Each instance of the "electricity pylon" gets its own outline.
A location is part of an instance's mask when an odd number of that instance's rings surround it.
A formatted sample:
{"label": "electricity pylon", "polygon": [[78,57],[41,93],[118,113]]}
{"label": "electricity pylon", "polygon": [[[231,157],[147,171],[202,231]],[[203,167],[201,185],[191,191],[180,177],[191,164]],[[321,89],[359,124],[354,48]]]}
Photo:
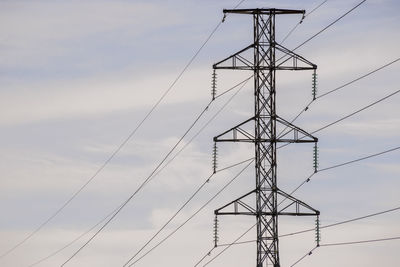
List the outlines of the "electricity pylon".
{"label": "electricity pylon", "polygon": [[[275,16],[286,14],[305,14],[305,10],[271,9],[237,9],[233,10],[223,10],[224,14],[231,13],[252,15],[253,19],[254,42],[238,52],[213,65],[213,69],[245,70],[252,71],[254,76],[254,116],[214,138],[214,142],[245,142],[254,143],[255,149],[255,174],[256,185],[255,189],[214,211],[216,216],[221,215],[250,215],[256,217],[257,229],[257,267],[263,267],[267,266],[280,267],[278,236],[278,217],[283,215],[302,216],[319,216],[319,211],[283,191],[278,187],[277,178],[277,143],[316,143],[318,139],[300,128],[293,125],[276,114],[276,88],[275,83],[276,71],[285,70],[316,70],[317,66],[279,44],[275,40]],[[283,205],[278,205],[278,201],[288,201]],[[282,133],[277,135],[277,130],[282,129]],[[249,131],[246,127],[254,128]]]}

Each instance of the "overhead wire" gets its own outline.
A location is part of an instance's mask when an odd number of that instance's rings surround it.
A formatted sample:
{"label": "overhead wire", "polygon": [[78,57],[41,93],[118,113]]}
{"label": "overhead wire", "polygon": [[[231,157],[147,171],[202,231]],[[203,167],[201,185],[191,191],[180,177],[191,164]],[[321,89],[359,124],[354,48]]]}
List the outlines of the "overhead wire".
{"label": "overhead wire", "polygon": [[[399,210],[400,210],[400,206],[394,208],[385,210],[378,212],[346,220],[330,224],[324,226],[320,226],[320,229],[324,229],[332,227],[357,221],[381,215]],[[244,234],[242,234],[239,238],[235,239],[235,242],[227,244],[219,244],[218,247],[230,246],[234,245],[238,245],[252,243],[256,242],[258,240],[249,240],[238,242]],[[291,236],[309,232],[315,231],[315,227],[310,229],[304,230],[290,233],[286,234],[279,235],[279,238]],[[329,244],[320,244],[320,246],[329,246]],[[397,239],[399,238],[395,237],[387,240]],[[340,246],[341,243],[336,244]],[[381,240],[377,240],[380,241],[384,241],[383,239]],[[368,241],[370,242],[374,242],[373,239],[372,241]],[[344,241],[343,245],[347,243],[345,242]],[[217,256],[219,256],[223,253],[221,253]],[[354,241],[357,242],[361,242],[359,241]],[[351,242],[349,243],[353,243],[355,242]],[[254,227],[255,225],[251,226]]]}
{"label": "overhead wire", "polygon": [[[0,259],[6,256],[26,242],[30,239],[45,226],[51,221],[69,205],[77,196],[79,194],[94,180],[121,150],[135,134],[138,130],[150,116],[159,105],[174,87],[181,78],[209,41],[221,25],[223,22],[219,22],[199,48],[192,57],[172,83],[152,107],[145,116],[134,129],[113,152],[96,171],[80,188],[71,195],[63,205],[52,214],[42,223],[33,231],[29,234],[23,239],[15,245],[0,255]],[[241,0],[237,6],[241,4],[245,0]]]}
{"label": "overhead wire", "polygon": [[95,229],[102,223],[106,221],[106,220],[119,208],[115,209],[100,221],[98,223],[91,227],[87,230],[79,235],[75,238],[62,247],[58,249],[46,256],[41,258],[28,266],[28,267],[32,267],[37,265],[55,256],[75,243],[82,238]]}
{"label": "overhead wire", "polygon": [[[311,132],[310,134],[314,134],[323,130],[342,121],[359,113],[365,110],[374,106],[379,103],[392,97],[400,92],[400,90],[396,90],[388,95],[373,102],[349,114],[345,116],[344,116],[337,120],[333,122],[319,128]],[[289,145],[291,143],[287,143],[278,147],[279,148],[285,147]],[[280,137],[284,136],[290,132],[286,132],[286,133],[280,136]],[[300,139],[300,140],[305,138],[305,136],[298,139]]]}
{"label": "overhead wire", "polygon": [[196,267],[206,258],[206,257],[211,256],[212,251],[217,248],[217,246],[213,246],[211,250],[210,250],[205,254],[204,255],[198,262],[197,260],[197,263],[193,266]]}
{"label": "overhead wire", "polygon": [[[387,67],[388,67],[397,62],[400,61],[400,57],[383,65],[379,67],[348,82],[342,85],[328,91],[316,97],[315,100],[313,99],[289,122],[292,124],[305,112],[309,110],[310,106],[317,100],[330,94],[346,87],[354,83],[371,75]],[[283,134],[288,127],[285,127],[278,135],[279,138],[285,135],[286,134]]]}
{"label": "overhead wire", "polygon": [[[320,229],[324,229],[333,227],[353,222],[366,219],[385,214],[400,210],[400,206],[393,208],[373,213],[349,219],[342,221],[321,226],[320,225]],[[315,228],[312,228],[308,229],[279,235],[279,238],[287,237],[305,233],[315,231]],[[256,240],[246,240],[248,241],[236,242],[235,245],[237,245],[251,243],[256,242]],[[229,244],[219,244],[218,247],[221,247],[226,246]]]}
{"label": "overhead wire", "polygon": [[326,128],[338,123],[344,120],[361,112],[383,101],[395,95],[400,92],[400,90],[397,90],[392,93],[382,98],[377,100],[370,104],[343,117],[335,121],[320,128],[312,132],[311,134],[313,134],[323,130]]}
{"label": "overhead wire", "polygon": [[[318,173],[329,170],[347,165],[378,156],[391,152],[395,151],[400,149],[400,145],[396,147],[392,148],[373,154],[352,160],[344,162],[339,164],[324,168],[320,169],[316,172],[313,173],[309,176],[298,186],[288,195],[291,196],[299,189],[305,184],[310,181],[313,176]],[[287,198],[284,198],[279,204],[283,203]]]}
{"label": "overhead wire", "polygon": [[[400,210],[400,206],[394,208],[378,212],[362,216],[346,220],[330,224],[321,226],[320,225],[320,229],[324,229],[334,227],[340,225],[349,223],[377,216],[396,211]],[[280,237],[284,237],[296,235],[313,231],[315,231],[315,228],[311,228],[313,229],[309,229],[281,235]]]}
{"label": "overhead wire", "polygon": [[[239,88],[223,105],[201,128],[196,134],[192,136],[190,140],[188,140],[182,148],[172,157],[150,178],[149,182],[161,173],[186,147],[206,128],[223,110],[233,99],[244,87],[247,83],[253,76],[252,75],[230,88],[224,91],[220,94],[215,97],[214,101],[217,99],[230,92],[234,89]],[[112,215],[120,208],[122,204],[121,204],[94,226],[92,227],[60,249],[43,258],[37,262],[29,266],[33,266],[46,260],[52,257],[73,244],[74,243],[81,238],[86,235]],[[252,160],[251,158],[238,163],[237,163],[232,166],[225,167],[224,169],[218,169],[219,172]]]}
{"label": "overhead wire", "polygon": [[308,42],[313,39],[317,36],[342,19],[366,2],[366,0],[364,0],[360,2],[345,13],[326,26],[318,32],[310,37],[300,44],[293,49],[292,51],[294,51],[298,49]]}
{"label": "overhead wire", "polygon": [[[42,258],[39,260],[29,265],[29,267],[35,266],[43,262],[56,255],[70,246],[92,231],[111,216],[117,211],[120,206],[119,206],[107,215],[100,221],[96,224],[78,236],[67,244],[62,247],[62,248],[58,249],[47,256]],[[229,169],[240,165],[250,161],[253,158],[250,158],[228,166],[221,168],[217,170],[218,173]]]}
{"label": "overhead wire", "polygon": [[287,39],[297,28],[300,24],[302,24],[305,19],[306,18],[328,1],[329,0],[325,0],[322,2],[314,8],[308,13],[305,14],[301,19],[286,35],[282,40],[281,43],[282,45]]}
{"label": "overhead wire", "polygon": [[203,267],[206,266],[216,259],[217,257],[223,253],[232,246],[235,242],[239,240],[244,236],[256,226],[256,224],[253,225],[249,228],[242,234],[231,243],[227,246],[220,252],[215,256],[208,261],[203,265]]}
{"label": "overhead wire", "polygon": [[[400,210],[400,206],[382,211],[347,220],[330,224],[324,226],[320,226],[320,229],[324,229],[356,221],[365,219],[392,212]],[[394,151],[395,150],[400,149],[400,147],[396,147],[398,148],[388,150],[374,154],[354,160],[349,161],[344,164],[340,164],[325,168],[324,167],[324,171],[336,168],[363,160]],[[238,242],[244,234],[239,237],[233,243],[225,244],[221,244],[217,247],[233,246],[232,245],[252,243],[256,242],[256,240],[250,240]],[[315,231],[315,228],[308,229],[291,233],[279,235],[279,238],[291,236],[309,232]],[[304,182],[288,195],[291,196],[303,185],[310,180],[310,179],[314,174],[310,175]],[[278,204],[279,206],[286,198]],[[222,253],[218,254],[219,257]],[[254,227],[255,225],[251,226]]]}
{"label": "overhead wire", "polygon": [[[160,163],[154,170],[143,182],[137,189],[121,206],[106,222],[97,232],[68,259],[61,265],[63,266],[67,263],[73,258],[103,230],[119,213],[130,201],[147,183],[169,156],[175,149],[191,129],[208,109],[209,105],[215,100],[213,98],[210,102],[195,121],[184,135],[167,154]],[[203,48],[208,42],[223,22],[225,20],[221,20],[217,25],[200,48],[191,59],[184,69],[177,78],[174,82],[162,97],[156,105],[158,105],[161,100],[165,97],[175,84],[180,78],[186,70],[191,64]],[[236,8],[246,0],[242,0],[234,7]]]}
{"label": "overhead wire", "polygon": [[387,63],[365,74],[357,78],[342,85],[334,89],[328,91],[316,97],[317,99],[321,98],[325,96],[341,89],[356,82],[373,74],[395,63],[399,61],[400,59],[400,57],[394,60]]}
{"label": "overhead wire", "polygon": [[307,257],[312,255],[313,251],[317,249],[320,246],[316,246],[308,252],[298,260],[296,262],[289,266],[292,267],[296,265],[306,258]]}
{"label": "overhead wire", "polygon": [[374,157],[384,154],[400,149],[400,146],[398,146],[378,153],[367,156],[361,158],[346,162],[336,165],[329,167],[328,167],[318,170],[318,172],[324,171],[332,169],[343,166],[354,163],[360,161],[368,159]]}
{"label": "overhead wire", "polygon": [[[355,7],[348,12],[343,16],[339,18],[339,19],[334,22],[334,23],[338,21],[338,20],[342,18],[353,10],[364,2],[366,1],[363,1],[361,2]],[[321,31],[318,34],[325,30],[326,28],[327,30],[327,27],[325,28]],[[208,255],[213,249],[212,249],[206,254]],[[206,257],[207,256],[203,257],[200,261],[200,262]],[[333,23],[328,26],[328,27],[332,25],[333,25]],[[292,267],[293,266],[299,262],[296,262]],[[309,179],[312,175],[307,179],[308,181]],[[373,73],[368,74],[367,76],[371,74]],[[334,123],[340,122],[338,121]],[[334,125],[332,124],[328,126]],[[227,247],[229,248],[229,244]],[[351,116],[354,115],[353,113]],[[299,48],[301,46],[300,44]],[[297,46],[296,50],[298,48]],[[383,100],[384,99],[380,100],[383,101]],[[315,249],[314,247],[313,251]],[[310,40],[313,38],[309,39]],[[300,259],[301,260],[304,258]],[[366,77],[365,75],[364,77]],[[321,128],[320,130],[322,130]],[[197,267],[197,264],[196,265]]]}
{"label": "overhead wire", "polygon": [[[367,1],[365,0],[364,0],[360,2],[355,6],[329,24],[319,31],[311,36],[307,39],[301,43],[293,49],[290,51],[295,51],[322,33],[332,26],[338,22],[353,11]],[[276,65],[279,66],[284,63],[290,59],[290,56],[289,58],[278,64]],[[281,57],[276,61],[279,61],[287,56],[285,56],[285,55]]]}
{"label": "overhead wire", "polygon": [[[179,153],[192,142],[194,138],[195,138],[215,119],[222,111],[243,88],[251,77],[250,77],[241,82],[230,89],[226,90],[222,95],[236,87],[241,85],[239,88],[228,100],[207,122],[182,148],[182,149],[177,152],[170,160],[167,164],[174,160]],[[210,180],[216,173],[213,172],[200,186],[189,198],[173,215],[173,216],[169,218],[165,224],[142,246],[128,261],[129,262],[134,258],[162,231],[183,209],[200,191]],[[235,166],[249,161],[253,159],[248,159],[246,160],[234,165]],[[231,166],[220,170],[219,171],[225,170],[232,167]],[[165,167],[166,165],[162,166]],[[159,170],[162,171],[162,169]]]}
{"label": "overhead wire", "polygon": [[214,101],[220,97],[231,91],[236,88],[239,87],[237,91],[226,101],[223,105],[197,132],[197,133],[192,136],[184,145],[180,150],[178,150],[176,154],[164,165],[160,169],[153,177],[152,179],[156,176],[176,158],[188,145],[192,143],[193,140],[201,134],[204,130],[226,107],[237,95],[244,87],[247,83],[253,76],[249,77],[230,88],[226,90],[222,93],[218,95],[214,98]]}
{"label": "overhead wire", "polygon": [[[356,112],[349,115],[344,118],[317,130],[318,131],[322,130],[339,122],[342,120],[354,115],[369,107],[378,103],[397,93],[398,93],[398,91],[384,98],[379,100],[368,106]],[[399,60],[395,60],[395,61],[385,65],[384,66],[361,77],[352,81],[352,82],[348,83],[343,86],[331,91],[332,92],[340,89],[362,78],[364,78],[381,69],[398,61]],[[361,159],[355,160],[347,163],[334,166],[324,169],[325,170],[346,165],[347,164],[353,163],[358,161],[372,157],[372,154],[371,156],[365,157]],[[306,257],[312,254],[312,250],[313,251],[318,247],[315,247],[309,252],[304,256],[293,264],[292,266],[296,265],[298,263]],[[357,6],[353,8],[344,15],[334,22],[334,23],[342,18],[360,5],[366,1],[361,1]],[[321,31],[318,34],[327,29],[330,26],[334,24],[330,24]],[[307,181],[311,180],[310,179],[314,174],[313,172],[306,180]],[[300,114],[296,116],[294,120],[296,120],[301,114],[304,110],[300,113]],[[239,242],[242,244],[244,243],[253,242],[254,241],[247,241],[243,242]],[[305,42],[295,48],[296,49],[300,47],[305,44]],[[226,249],[222,250],[224,251],[232,245],[228,244]],[[242,235],[234,241],[238,241],[243,235]],[[384,152],[375,154],[376,155],[380,155],[386,152]],[[207,254],[199,261],[201,262],[207,255]],[[328,94],[329,92],[321,96],[319,97],[322,97]],[[393,151],[398,148],[396,148],[388,151]],[[208,252],[211,253],[211,252],[214,248],[213,249]],[[310,40],[309,38],[306,42]],[[219,256],[220,254],[216,255]],[[198,264],[194,265],[197,266]]]}
{"label": "overhead wire", "polygon": [[204,204],[194,213],[187,219],[177,227],[169,234],[142,255],[137,259],[128,265],[126,266],[132,266],[141,260],[154,250],[161,245],[172,236],[185,225],[190,221],[201,211],[207,206],[221,193],[234,181],[254,162],[254,159],[251,159],[248,164],[246,164],[244,168],[241,169],[239,173],[238,173],[226,184],[215,194]]}
{"label": "overhead wire", "polygon": [[[51,220],[69,204],[69,202],[73,200],[76,196],[78,194],[88,185],[91,181],[93,179],[98,175],[98,173],[102,171],[105,167],[112,159],[122,148],[129,140],[134,134],[137,130],[144,122],[150,115],[154,110],[156,107],[168,93],[183,74],[203,47],[208,41],[211,36],[209,36],[209,37],[203,45],[191,60],[171,86],[156,104],[156,105],[146,116],[130,136],[125,140],[102,166],[95,174],[81,189],[77,191],[76,195],[72,195],[74,196],[55,214],[54,217],[50,217],[48,221],[47,221],[42,225],[38,228],[37,232],[43,227]],[[21,245],[34,235],[36,232],[33,232],[32,236],[30,236],[20,244],[15,247],[16,248]],[[10,251],[0,256],[1,257],[7,255]],[[212,36],[218,27],[211,33]],[[364,2],[366,1],[364,0],[359,5]],[[122,209],[124,205],[120,208]],[[118,213],[121,210],[119,209]],[[242,3],[244,0],[240,2]]]}
{"label": "overhead wire", "polygon": [[[208,109],[210,105],[215,99],[210,101],[186,131],[176,143],[164,157],[161,161],[145,180],[141,184],[128,199],[121,204],[117,210],[105,223],[101,228],[74,253],[64,262],[62,266],[63,266],[67,263],[73,258],[85,247],[107,226],[132,199],[154,176],[161,168],[165,162],[186,136],[197,123],[199,120]],[[240,89],[244,87],[245,83],[241,82],[242,86]],[[245,80],[249,81],[249,78]]]}
{"label": "overhead wire", "polygon": [[[380,242],[387,241],[400,240],[400,236],[391,236],[393,237],[389,237],[377,239],[361,240],[353,241],[341,242],[331,243],[319,244],[321,245],[315,247],[303,256],[293,264],[290,266],[292,267],[296,265],[301,261],[305,259],[307,256],[311,256],[314,251],[318,248],[325,247],[339,246],[348,245],[352,245],[370,243]],[[247,240],[249,241],[238,242],[234,242],[226,245],[224,246],[229,246],[228,248],[233,245],[252,243],[256,242],[256,240]],[[224,252],[226,251],[226,249],[213,258],[213,260],[219,256]],[[206,254],[203,258],[203,259],[210,255]],[[315,228],[311,230],[315,231]],[[198,264],[194,266],[196,267]],[[240,238],[236,239],[239,240]],[[221,245],[217,246],[220,247]]]}
{"label": "overhead wire", "polygon": [[[358,4],[341,16],[331,23],[315,34],[293,49],[292,51],[294,51],[301,47],[308,42],[317,36],[336,23],[354,10],[366,1],[367,0],[363,0]],[[286,39],[301,22],[297,25],[296,25],[294,29],[288,33],[288,35],[284,38],[282,42],[284,42]],[[324,4],[327,1],[325,1],[320,4],[320,5],[316,7],[313,11],[315,10]],[[310,181],[308,180],[315,174],[313,173],[306,179],[306,181]],[[301,113],[294,119],[295,121],[301,114]],[[278,61],[285,57],[284,56],[280,58],[279,57]],[[205,258],[206,257],[203,257],[200,262]],[[240,236],[237,240],[238,240],[242,237]],[[231,245],[226,246],[229,248],[230,246]],[[211,251],[214,249],[211,249],[210,252],[211,254]],[[283,132],[285,130],[284,128]],[[298,189],[297,187],[296,191]],[[226,250],[225,248],[224,252]]]}
{"label": "overhead wire", "polygon": [[[293,52],[303,46],[307,43],[332,26],[338,22],[353,11],[354,10],[363,4],[366,0],[363,0],[349,10],[345,13],[326,26],[322,29],[304,41],[293,49],[292,50]],[[306,108],[301,111],[291,122],[292,123],[304,112],[308,109],[308,106],[315,100],[312,100],[306,107]],[[278,135],[279,137],[284,136],[283,132],[288,128],[286,126]],[[276,65],[279,66],[281,65],[290,59],[290,56],[289,58],[278,64]],[[286,55],[282,55],[277,61],[278,62],[286,57]]]}
{"label": "overhead wire", "polygon": [[324,247],[334,246],[349,245],[360,244],[367,243],[378,242],[395,240],[399,240],[400,238],[400,236],[394,236],[396,237],[392,237],[377,239],[364,240],[352,241],[344,242],[332,243],[322,244],[319,246]]}
{"label": "overhead wire", "polygon": [[69,262],[72,259],[84,248],[108,225],[122,210],[136,195],[149,181],[153,176],[160,168],[173,152],[183,140],[186,136],[197,123],[203,115],[208,109],[209,106],[213,100],[211,100],[207,105],[200,113],[189,127],[179,139],[175,144],[167,153],[153,170],[142,182],[137,188],[122,204],[112,216],[108,219],[106,221],[100,229],[95,232],[83,245],[68,258],[61,266],[63,266]]}

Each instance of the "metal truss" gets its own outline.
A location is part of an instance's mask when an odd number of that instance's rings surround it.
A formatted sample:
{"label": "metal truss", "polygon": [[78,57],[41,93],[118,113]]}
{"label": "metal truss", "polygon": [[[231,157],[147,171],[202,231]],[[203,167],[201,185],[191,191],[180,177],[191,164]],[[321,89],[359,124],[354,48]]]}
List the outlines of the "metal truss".
{"label": "metal truss", "polygon": [[[214,211],[216,215],[242,215],[255,216],[257,224],[257,267],[264,267],[269,266],[280,267],[278,231],[278,216],[286,215],[297,216],[316,216],[320,213],[310,206],[279,189],[277,183],[277,143],[316,143],[318,139],[305,131],[288,122],[276,114],[276,91],[275,82],[277,70],[314,70],[318,67],[299,55],[276,43],[275,38],[275,16],[283,14],[304,14],[305,10],[269,9],[237,9],[233,10],[224,10],[224,13],[231,13],[252,15],[253,21],[254,42],[245,48],[213,65],[213,69],[246,70],[254,72],[254,116],[214,138],[214,142],[245,142],[254,143],[255,151],[255,162],[256,188],[248,193]],[[281,136],[277,136],[277,126],[283,126],[287,131]],[[278,210],[278,199],[286,199],[288,204]],[[275,60],[278,54],[280,60]]]}

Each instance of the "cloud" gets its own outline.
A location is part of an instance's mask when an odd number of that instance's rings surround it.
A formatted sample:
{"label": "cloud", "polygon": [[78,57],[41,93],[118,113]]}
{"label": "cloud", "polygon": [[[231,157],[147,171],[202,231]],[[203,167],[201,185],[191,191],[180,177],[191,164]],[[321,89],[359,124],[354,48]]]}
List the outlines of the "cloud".
{"label": "cloud", "polygon": [[[90,1],[61,2],[47,1],[4,1],[0,4],[1,56],[0,124],[4,138],[0,141],[3,153],[0,159],[2,211],[5,219],[1,224],[1,252],[16,243],[45,219],[92,175],[144,116],[173,81],[222,16],[220,9],[236,5],[231,1]],[[22,247],[0,263],[9,266],[28,264],[62,246],[97,222],[133,193],[180,137],[210,99],[211,64],[236,51],[251,41],[251,18],[231,15],[169,94],[132,139],[91,184],[53,221]],[[143,189],[110,225],[72,262],[70,266],[112,266],[120,264],[147,240],[211,174],[211,157],[212,137],[248,118],[253,112],[253,81],[249,83],[209,127],[191,143],[183,153]],[[376,1],[361,8],[302,48],[299,53],[319,66],[319,91],[323,93],[390,61],[397,50],[397,15],[394,2],[386,1],[380,4]],[[398,197],[397,153],[317,174],[296,193],[296,197],[320,210],[323,224],[348,219],[392,207]],[[399,129],[397,98],[393,98],[316,135],[320,140],[320,161],[322,167],[381,151],[395,145]],[[204,210],[174,236],[142,262],[142,266],[168,265],[191,266],[212,247],[213,211],[254,188],[254,164],[247,170]],[[305,130],[312,131],[396,90],[398,65],[394,65],[317,101],[294,123]],[[396,265],[397,242],[369,247],[319,249],[303,263],[310,266],[336,266],[346,262],[353,266]],[[311,100],[311,73],[279,72],[277,76],[277,98],[278,114],[289,120]],[[312,146],[299,144],[278,150],[278,184],[283,191],[291,191],[312,172]],[[396,234],[397,217],[392,214],[377,220],[368,220],[323,232],[324,242],[371,238]],[[322,28],[353,4],[346,1],[328,2],[301,24],[285,45],[291,48]],[[244,164],[215,175],[172,225],[176,226],[199,208],[243,168]],[[281,240],[281,257],[284,264],[291,264],[314,246],[313,233]],[[254,146],[249,144],[219,144],[218,164],[222,168],[254,156]],[[255,248],[253,244],[232,247],[214,263],[233,266],[255,265]],[[254,218],[240,218],[234,216],[221,218],[221,240],[231,242],[254,223]],[[247,72],[218,71],[218,93],[222,92],[252,74]],[[281,218],[279,227],[284,233],[314,227],[313,219]],[[297,2],[289,0],[269,3],[278,7],[314,7],[315,1]],[[207,121],[228,98],[228,94],[214,102],[199,123]],[[82,242],[42,265],[59,266]],[[279,17],[279,37],[298,22],[298,17],[289,20]],[[244,1],[246,7],[263,6],[265,2]],[[249,240],[255,237],[253,232],[248,235]]]}

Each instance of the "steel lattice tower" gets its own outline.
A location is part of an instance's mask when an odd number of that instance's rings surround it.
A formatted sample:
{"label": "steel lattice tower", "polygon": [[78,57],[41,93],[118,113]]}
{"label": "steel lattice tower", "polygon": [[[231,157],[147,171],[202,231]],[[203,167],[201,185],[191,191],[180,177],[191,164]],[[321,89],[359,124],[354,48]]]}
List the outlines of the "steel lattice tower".
{"label": "steel lattice tower", "polygon": [[[214,142],[245,142],[254,143],[255,151],[255,177],[256,185],[255,189],[220,208],[214,211],[216,215],[250,215],[256,217],[257,229],[257,267],[263,267],[267,266],[280,267],[278,232],[278,216],[282,215],[303,216],[318,216],[319,212],[303,202],[280,190],[277,183],[277,143],[316,143],[318,139],[283,119],[276,114],[276,89],[275,82],[277,70],[315,70],[317,66],[275,42],[275,16],[285,14],[304,14],[305,10],[269,9],[236,9],[234,10],[224,10],[224,14],[231,13],[252,15],[253,19],[254,42],[245,48],[221,61],[213,65],[213,69],[248,70],[253,72],[254,86],[254,116],[214,138]],[[289,201],[281,208],[278,204],[278,200],[284,200]],[[283,128],[283,134],[277,135],[277,128]],[[276,58],[279,53],[278,61]]]}

